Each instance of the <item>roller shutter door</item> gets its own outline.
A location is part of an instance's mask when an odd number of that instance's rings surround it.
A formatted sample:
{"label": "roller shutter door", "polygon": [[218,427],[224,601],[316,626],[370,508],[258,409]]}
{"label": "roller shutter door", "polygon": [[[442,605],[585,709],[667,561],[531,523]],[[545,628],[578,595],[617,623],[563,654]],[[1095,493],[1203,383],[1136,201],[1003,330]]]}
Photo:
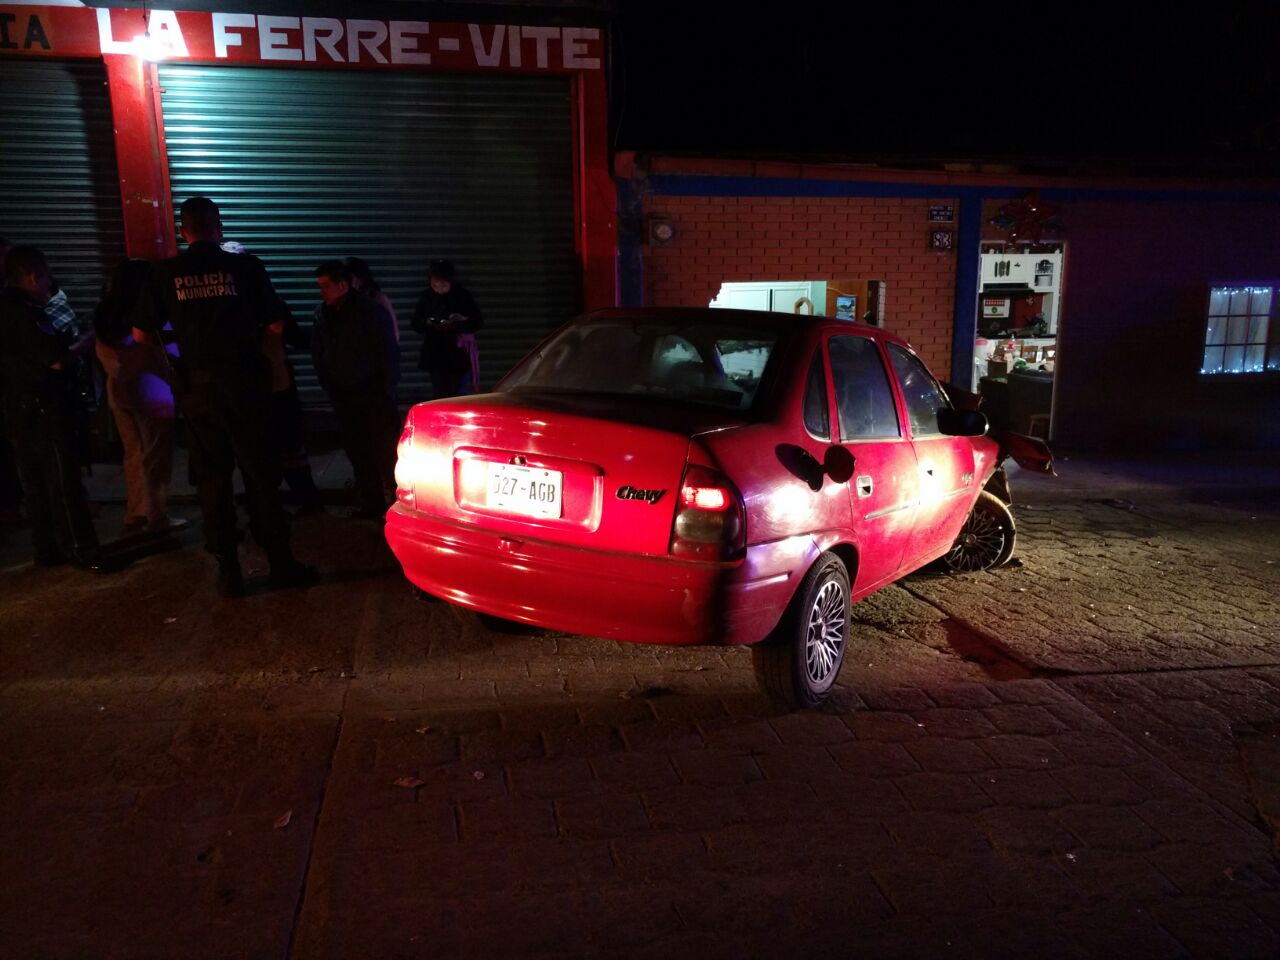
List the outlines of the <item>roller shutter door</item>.
{"label": "roller shutter door", "polygon": [[82,319],[87,321],[99,298],[103,281],[124,254],[123,223],[110,105],[103,64],[93,61],[59,61],[0,58],[0,215],[0,233],[13,244],[34,244],[46,252],[55,278]]}
{"label": "roller shutter door", "polygon": [[[416,366],[421,341],[408,327],[419,292],[427,285],[425,264],[436,256],[452,259],[483,310],[486,325],[480,334],[482,386],[490,385],[544,335],[580,308],[580,266],[574,250],[573,144],[569,82],[561,78],[385,72],[292,70],[170,64],[160,66],[164,122],[175,207],[191,195],[209,195],[222,209],[226,236],[262,258],[299,321],[307,326],[319,301],[313,270],[323,260],[354,255],[367,259],[397,312],[401,330],[402,399],[430,398],[429,380]],[[308,358],[293,356],[305,401],[324,403]]]}

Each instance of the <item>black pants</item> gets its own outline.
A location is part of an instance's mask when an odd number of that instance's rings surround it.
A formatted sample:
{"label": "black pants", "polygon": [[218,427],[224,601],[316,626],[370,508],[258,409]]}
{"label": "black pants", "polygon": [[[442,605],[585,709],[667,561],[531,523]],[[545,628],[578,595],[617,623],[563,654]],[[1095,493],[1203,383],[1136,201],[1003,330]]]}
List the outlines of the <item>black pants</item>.
{"label": "black pants", "polygon": [[362,510],[379,511],[386,509],[386,490],[395,488],[394,475],[399,428],[398,413],[392,399],[376,388],[362,389],[334,390],[331,395],[342,435],[344,447],[352,465],[358,504]]}
{"label": "black pants", "polygon": [[80,561],[91,560],[98,553],[98,542],[82,484],[75,431],[70,411],[61,403],[45,403],[31,400],[9,407],[5,414],[5,424],[14,449],[17,469],[23,487],[31,530],[34,557],[38,562],[51,563],[67,557]]}
{"label": "black pants", "polygon": [[296,384],[291,382],[287,390],[272,392],[269,425],[272,446],[276,453],[285,481],[292,492],[304,506],[319,505],[320,493],[314,481],[304,441],[301,408]]}
{"label": "black pants", "polygon": [[476,386],[472,381],[470,368],[461,368],[457,365],[431,364],[426,367],[433,386],[433,399],[449,398],[463,395],[474,391]]}
{"label": "black pants", "polygon": [[279,500],[280,469],[277,453],[272,447],[269,429],[270,394],[267,390],[246,389],[232,383],[200,382],[176,399],[187,421],[190,438],[192,475],[199,494],[206,548],[220,559],[234,559],[237,554],[238,534],[232,482],[234,470],[238,464],[246,492],[252,532],[273,566],[293,561],[289,543],[288,519]]}

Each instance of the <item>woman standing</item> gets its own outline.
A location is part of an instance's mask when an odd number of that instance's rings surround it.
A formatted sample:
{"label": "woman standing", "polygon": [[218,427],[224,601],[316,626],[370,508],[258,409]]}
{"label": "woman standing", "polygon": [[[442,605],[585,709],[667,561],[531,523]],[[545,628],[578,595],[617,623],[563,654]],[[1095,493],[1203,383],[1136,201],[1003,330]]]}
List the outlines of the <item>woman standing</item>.
{"label": "woman standing", "polygon": [[474,296],[457,281],[453,264],[446,260],[434,260],[429,267],[429,286],[420,296],[412,323],[413,329],[425,337],[418,366],[430,374],[436,399],[473,393],[478,387],[479,372],[478,349],[475,333],[484,323]]}

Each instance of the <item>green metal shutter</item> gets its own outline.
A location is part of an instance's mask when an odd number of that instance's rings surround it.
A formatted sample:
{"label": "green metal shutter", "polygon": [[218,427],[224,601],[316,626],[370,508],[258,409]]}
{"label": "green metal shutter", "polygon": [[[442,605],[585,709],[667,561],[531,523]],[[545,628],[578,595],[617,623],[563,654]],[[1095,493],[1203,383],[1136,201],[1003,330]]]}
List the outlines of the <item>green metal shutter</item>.
{"label": "green metal shutter", "polygon": [[[319,300],[313,272],[320,261],[354,255],[366,258],[396,310],[401,328],[402,399],[429,398],[429,380],[417,367],[420,339],[409,326],[430,258],[445,257],[456,264],[461,282],[474,292],[486,322],[479,334],[482,385],[489,386],[549,331],[580,309],[580,266],[575,254],[571,108],[568,80],[557,78],[214,67],[171,64],[160,67],[164,121],[175,207],[190,195],[209,195],[222,209],[225,235],[264,260],[277,288],[306,327]],[[304,400],[324,402],[308,357],[293,355]]]}
{"label": "green metal shutter", "polygon": [[53,272],[80,318],[87,321],[99,298],[103,281],[124,254],[123,223],[110,105],[103,64],[93,61],[58,61],[0,58],[0,217],[0,234],[14,244],[34,244],[46,252]]}

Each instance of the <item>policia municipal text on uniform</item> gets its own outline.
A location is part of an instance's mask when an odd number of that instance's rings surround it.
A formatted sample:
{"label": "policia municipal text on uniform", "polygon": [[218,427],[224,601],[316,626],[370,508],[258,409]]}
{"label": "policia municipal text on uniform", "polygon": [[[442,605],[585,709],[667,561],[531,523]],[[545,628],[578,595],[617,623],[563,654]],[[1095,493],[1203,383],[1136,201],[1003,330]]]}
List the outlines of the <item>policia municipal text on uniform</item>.
{"label": "policia municipal text on uniform", "polygon": [[171,325],[180,356],[173,358],[174,395],[188,425],[193,472],[199,495],[206,547],[218,560],[218,590],[224,596],[239,596],[245,591],[237,555],[238,535],[232,483],[233,472],[238,463],[244,483],[253,534],[269,558],[272,587],[305,585],[318,579],[314,569],[298,563],[290,549],[288,519],[279,501],[279,463],[267,432],[271,389],[271,367],[261,347],[264,330],[280,335],[289,309],[275,291],[261,261],[251,255],[227,253],[219,247],[223,231],[217,206],[205,197],[188,199],[181,207],[181,233],[189,245],[186,251],[153,265],[134,318],[135,337],[145,342],[167,342],[166,325]]}

